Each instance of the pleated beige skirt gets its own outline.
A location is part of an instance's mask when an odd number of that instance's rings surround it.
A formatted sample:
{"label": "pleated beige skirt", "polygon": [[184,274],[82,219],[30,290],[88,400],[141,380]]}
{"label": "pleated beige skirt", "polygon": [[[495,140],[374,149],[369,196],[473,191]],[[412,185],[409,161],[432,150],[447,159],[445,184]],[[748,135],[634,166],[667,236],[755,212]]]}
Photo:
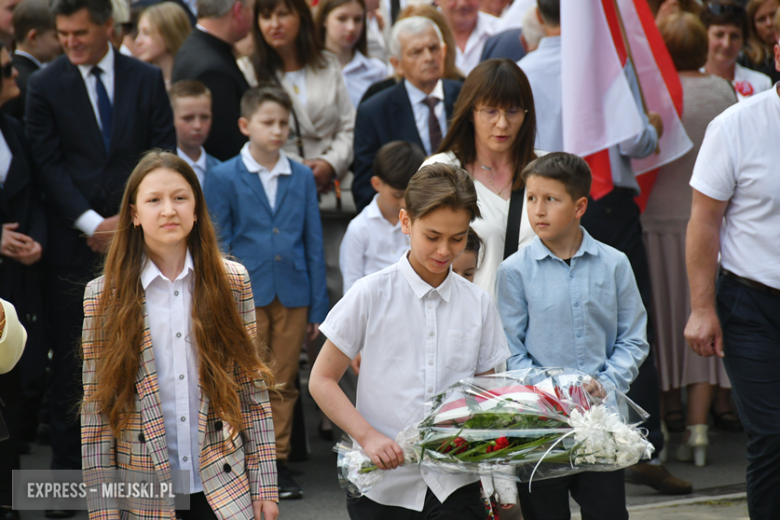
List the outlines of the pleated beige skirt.
{"label": "pleated beige skirt", "polygon": [[697,383],[707,383],[725,388],[732,388],[721,358],[715,356],[707,358],[701,357],[688,347],[684,335],[685,326],[690,315],[690,295],[685,263],[685,234],[687,223],[677,221],[646,226],[644,237],[647,250],[653,298],[652,325],[655,331],[657,359],[661,390],[666,391]]}

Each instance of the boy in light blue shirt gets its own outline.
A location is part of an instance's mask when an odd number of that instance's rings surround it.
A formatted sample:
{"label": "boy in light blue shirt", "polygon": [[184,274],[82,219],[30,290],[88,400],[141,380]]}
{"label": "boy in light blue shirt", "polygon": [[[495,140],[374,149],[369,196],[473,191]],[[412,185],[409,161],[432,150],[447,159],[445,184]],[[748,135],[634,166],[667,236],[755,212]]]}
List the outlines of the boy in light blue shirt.
{"label": "boy in light blue shirt", "polygon": [[[511,256],[499,266],[497,281],[497,296],[499,312],[512,355],[508,361],[509,370],[533,367],[568,367],[590,374],[593,378],[586,388],[593,394],[601,393],[600,385],[612,385],[622,392],[627,392],[649,350],[646,335],[647,316],[629,261],[623,253],[592,238],[579,223],[587,208],[591,179],[590,169],[583,159],[567,153],[550,153],[530,163],[523,172],[527,195],[526,204],[530,222],[537,235],[529,245]],[[532,494],[524,484],[519,489],[524,518],[528,520],[569,517],[568,492],[582,507],[583,517],[627,519],[623,470],[606,473],[582,473],[566,477],[534,482]]]}

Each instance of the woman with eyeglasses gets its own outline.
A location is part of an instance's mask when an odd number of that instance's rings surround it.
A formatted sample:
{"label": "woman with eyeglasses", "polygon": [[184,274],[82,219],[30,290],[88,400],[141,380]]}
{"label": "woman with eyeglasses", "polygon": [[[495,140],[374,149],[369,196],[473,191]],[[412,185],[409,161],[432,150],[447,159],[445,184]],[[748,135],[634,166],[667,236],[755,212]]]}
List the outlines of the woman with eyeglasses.
{"label": "woman with eyeglasses", "polygon": [[[10,439],[0,442],[0,516],[11,518],[12,469],[19,469],[19,447],[21,443],[21,421],[26,410],[34,408],[34,404],[26,402],[22,388],[23,381],[33,379],[32,371],[47,364],[43,346],[41,312],[42,303],[37,264],[41,258],[46,240],[46,222],[38,192],[33,182],[29,156],[21,123],[6,114],[0,113],[0,221],[2,228],[0,243],[0,297],[15,305],[19,319],[29,334],[28,344],[18,366],[6,374],[0,375],[0,399],[6,405],[2,412],[8,427]],[[0,107],[20,95],[15,79],[18,74],[8,51],[0,42]]]}
{"label": "woman with eyeglasses", "polygon": [[773,83],[767,75],[752,70],[737,63],[740,52],[743,48],[748,32],[748,20],[744,6],[733,2],[722,1],[708,3],[702,8],[701,18],[707,30],[708,40],[708,53],[704,71],[721,77],[731,82],[737,93],[739,101],[746,99],[755,94],[771,88]]}
{"label": "woman with eyeglasses", "polygon": [[744,54],[745,59],[741,59],[740,63],[748,67],[763,73],[770,77],[773,83],[780,81],[780,72],[775,68],[774,47],[778,42],[779,33],[775,24],[776,14],[780,8],[780,0],[750,0],[746,7],[749,29],[747,44]]}
{"label": "woman with eyeglasses", "polygon": [[474,283],[495,297],[496,270],[503,259],[531,241],[534,235],[526,213],[519,204],[524,197],[524,186],[520,173],[525,166],[537,157],[534,147],[536,120],[532,90],[526,76],[515,63],[507,59],[492,59],[484,62],[474,68],[465,81],[454,108],[454,114],[446,136],[439,148],[439,152],[424,163],[444,162],[462,167],[470,173],[475,182],[482,217],[471,225],[482,239],[485,246],[479,269],[475,272]]}

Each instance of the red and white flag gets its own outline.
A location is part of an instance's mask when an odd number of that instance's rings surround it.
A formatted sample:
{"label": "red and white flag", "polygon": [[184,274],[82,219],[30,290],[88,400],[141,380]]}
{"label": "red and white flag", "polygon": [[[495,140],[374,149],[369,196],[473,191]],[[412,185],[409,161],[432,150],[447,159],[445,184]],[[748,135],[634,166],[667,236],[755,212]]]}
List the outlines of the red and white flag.
{"label": "red and white flag", "polygon": [[[561,0],[562,51],[562,101],[564,149],[568,152],[583,156],[593,171],[592,197],[598,200],[613,189],[612,175],[608,149],[641,133],[643,128],[640,112],[623,69],[632,54],[633,65],[646,96],[647,110],[660,113],[666,130],[658,145],[661,152],[633,163],[645,202],[659,167],[680,157],[692,147],[680,121],[682,106],[682,88],[673,64],[645,0]],[[626,37],[631,51],[626,47],[621,26],[621,14]]]}

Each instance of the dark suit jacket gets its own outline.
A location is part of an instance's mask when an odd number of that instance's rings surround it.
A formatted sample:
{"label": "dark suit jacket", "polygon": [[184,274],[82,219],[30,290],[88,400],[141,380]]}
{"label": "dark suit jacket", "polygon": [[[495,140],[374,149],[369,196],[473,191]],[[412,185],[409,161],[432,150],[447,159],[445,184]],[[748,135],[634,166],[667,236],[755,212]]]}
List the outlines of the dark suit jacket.
{"label": "dark suit jacket", "polygon": [[[47,248],[47,230],[45,214],[30,169],[30,156],[24,141],[23,128],[20,122],[4,114],[0,114],[0,130],[13,156],[5,181],[0,191],[0,224],[16,222],[20,225],[16,230],[29,236]],[[13,303],[23,324],[28,327],[28,316],[40,313],[42,304],[37,264],[30,267],[8,257],[0,257],[0,297]]]}
{"label": "dark suit jacket", "polygon": [[[411,104],[403,81],[390,88],[385,89],[360,104],[357,113],[354,137],[355,160],[354,177],[352,188],[358,212],[369,204],[375,193],[370,184],[370,179],[373,174],[373,161],[378,150],[387,143],[398,140],[411,142],[425,149],[417,129]],[[444,78],[443,85],[445,109],[448,121],[452,118],[454,105],[461,91],[462,83]]]}
{"label": "dark suit jacket", "polygon": [[526,54],[525,50],[520,42],[521,29],[510,29],[494,35],[489,38],[485,43],[481,57],[480,62],[496,58],[506,58],[516,62],[523,58]]}
{"label": "dark suit jacket", "polygon": [[176,54],[172,74],[172,82],[184,79],[193,79],[201,81],[211,90],[213,119],[210,135],[204,146],[207,152],[221,161],[225,161],[237,155],[247,139],[238,129],[238,120],[240,116],[240,101],[249,86],[234,57],[231,45],[196,28],[190,35]]}
{"label": "dark suit jacket", "polygon": [[39,69],[37,64],[25,56],[17,54],[13,54],[13,64],[19,73],[16,79],[16,82],[20,90],[20,95],[7,103],[2,107],[2,112],[11,116],[24,123],[25,103],[28,79],[31,74]]}
{"label": "dark suit jacket", "polygon": [[115,62],[114,94],[111,143],[107,153],[81,72],[63,55],[29,79],[26,113],[26,133],[37,171],[38,184],[44,192],[49,228],[49,249],[55,253],[47,256],[49,264],[75,266],[92,261],[94,257],[80,231],[74,227],[75,220],[90,208],[105,217],[114,216],[118,211],[126,180],[144,152],[154,148],[176,151],[176,141],[172,114],[162,74],[158,68],[125,56],[114,50]]}

